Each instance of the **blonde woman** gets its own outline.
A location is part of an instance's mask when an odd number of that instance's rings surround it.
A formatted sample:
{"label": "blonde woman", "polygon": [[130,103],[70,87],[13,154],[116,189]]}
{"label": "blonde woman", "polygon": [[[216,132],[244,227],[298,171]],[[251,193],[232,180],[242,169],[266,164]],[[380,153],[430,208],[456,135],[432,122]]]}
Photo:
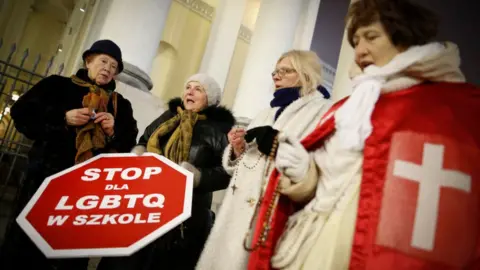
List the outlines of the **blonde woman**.
{"label": "blonde woman", "polygon": [[[228,133],[229,145],[224,152],[223,161],[224,168],[232,177],[216,221],[196,269],[205,270],[242,270],[246,269],[251,252],[257,244],[249,242],[252,221],[256,218],[257,204],[261,204],[264,189],[268,182],[267,177],[275,166],[274,161],[277,142],[277,135],[280,131],[294,138],[302,139],[313,130],[318,123],[320,118],[329,108],[331,104],[317,88],[321,81],[321,65],[318,57],[314,52],[293,50],[282,55],[277,62],[272,75],[275,86],[275,92],[269,108],[263,111],[254,119],[246,130],[235,128]],[[302,173],[307,173],[305,169]]]}

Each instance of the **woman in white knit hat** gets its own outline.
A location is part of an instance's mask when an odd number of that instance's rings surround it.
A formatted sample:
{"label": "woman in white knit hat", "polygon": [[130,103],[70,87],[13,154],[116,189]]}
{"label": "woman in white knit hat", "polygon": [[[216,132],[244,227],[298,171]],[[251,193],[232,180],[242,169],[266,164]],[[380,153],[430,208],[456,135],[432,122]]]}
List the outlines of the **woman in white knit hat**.
{"label": "woman in white knit hat", "polygon": [[205,74],[195,74],[186,81],[181,97],[170,100],[168,104],[169,109],[147,127],[138,144],[132,151],[141,155],[146,151],[161,154],[194,173],[194,188],[191,218],[149,245],[131,256],[119,258],[103,258],[98,269],[126,270],[173,269],[186,270],[193,269],[200,255],[202,249],[213,224],[213,212],[211,212],[212,192],[227,188],[230,177],[222,167],[221,160],[223,152],[228,143],[227,134],[234,124],[235,119],[229,110],[219,105],[222,92],[217,82],[211,77]]}

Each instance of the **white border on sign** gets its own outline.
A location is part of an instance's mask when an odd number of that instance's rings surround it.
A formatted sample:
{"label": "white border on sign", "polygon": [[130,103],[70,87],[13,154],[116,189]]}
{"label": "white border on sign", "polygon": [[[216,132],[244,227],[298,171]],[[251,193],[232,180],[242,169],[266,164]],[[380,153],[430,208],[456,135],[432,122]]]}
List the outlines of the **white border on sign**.
{"label": "white border on sign", "polygon": [[[16,220],[19,225],[36,245],[43,252],[47,258],[69,258],[90,257],[113,256],[128,256],[154,241],[186,220],[191,217],[191,211],[193,191],[193,174],[189,171],[163,156],[152,153],[145,153],[141,156],[134,153],[114,153],[110,154],[100,154],[86,161],[64,170],[45,179],[28,203],[19,215]],[[152,156],[165,163],[186,176],[186,186],[183,213],[172,220],[130,246],[125,248],[111,248],[79,249],[56,250],[51,247],[35,229],[26,218],[27,215],[37,201],[48,185],[52,180],[88,164],[101,158],[127,157],[142,157],[145,156]]]}

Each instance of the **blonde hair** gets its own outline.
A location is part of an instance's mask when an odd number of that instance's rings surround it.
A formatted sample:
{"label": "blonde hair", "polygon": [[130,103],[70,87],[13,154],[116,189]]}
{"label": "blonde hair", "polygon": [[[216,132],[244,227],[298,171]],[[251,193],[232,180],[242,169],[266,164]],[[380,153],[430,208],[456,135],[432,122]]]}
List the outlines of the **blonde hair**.
{"label": "blonde hair", "polygon": [[301,87],[300,93],[302,97],[315,91],[318,86],[322,83],[322,67],[320,59],[316,53],[312,51],[302,50],[290,50],[282,55],[277,62],[277,64],[284,59],[287,58],[289,59],[293,67],[299,76],[299,80]]}

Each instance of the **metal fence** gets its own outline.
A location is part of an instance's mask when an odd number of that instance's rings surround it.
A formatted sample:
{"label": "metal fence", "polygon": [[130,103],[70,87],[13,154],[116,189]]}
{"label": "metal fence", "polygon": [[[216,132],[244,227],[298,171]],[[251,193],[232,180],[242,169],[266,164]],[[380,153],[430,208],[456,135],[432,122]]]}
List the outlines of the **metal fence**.
{"label": "metal fence", "polygon": [[[27,154],[31,146],[32,142],[25,137],[16,130],[13,122],[9,115],[10,109],[14,102],[40,80],[51,73],[54,57],[44,58],[40,55],[30,55],[30,50],[26,49],[22,51],[18,50],[17,44],[12,44],[9,48],[5,48],[2,39],[0,39],[0,50],[6,51],[6,57],[0,57],[0,244],[3,242],[5,231],[9,223],[13,221],[12,211],[15,205],[18,192],[22,185],[25,177],[27,165]],[[63,70],[63,63],[55,73],[61,74]]]}

